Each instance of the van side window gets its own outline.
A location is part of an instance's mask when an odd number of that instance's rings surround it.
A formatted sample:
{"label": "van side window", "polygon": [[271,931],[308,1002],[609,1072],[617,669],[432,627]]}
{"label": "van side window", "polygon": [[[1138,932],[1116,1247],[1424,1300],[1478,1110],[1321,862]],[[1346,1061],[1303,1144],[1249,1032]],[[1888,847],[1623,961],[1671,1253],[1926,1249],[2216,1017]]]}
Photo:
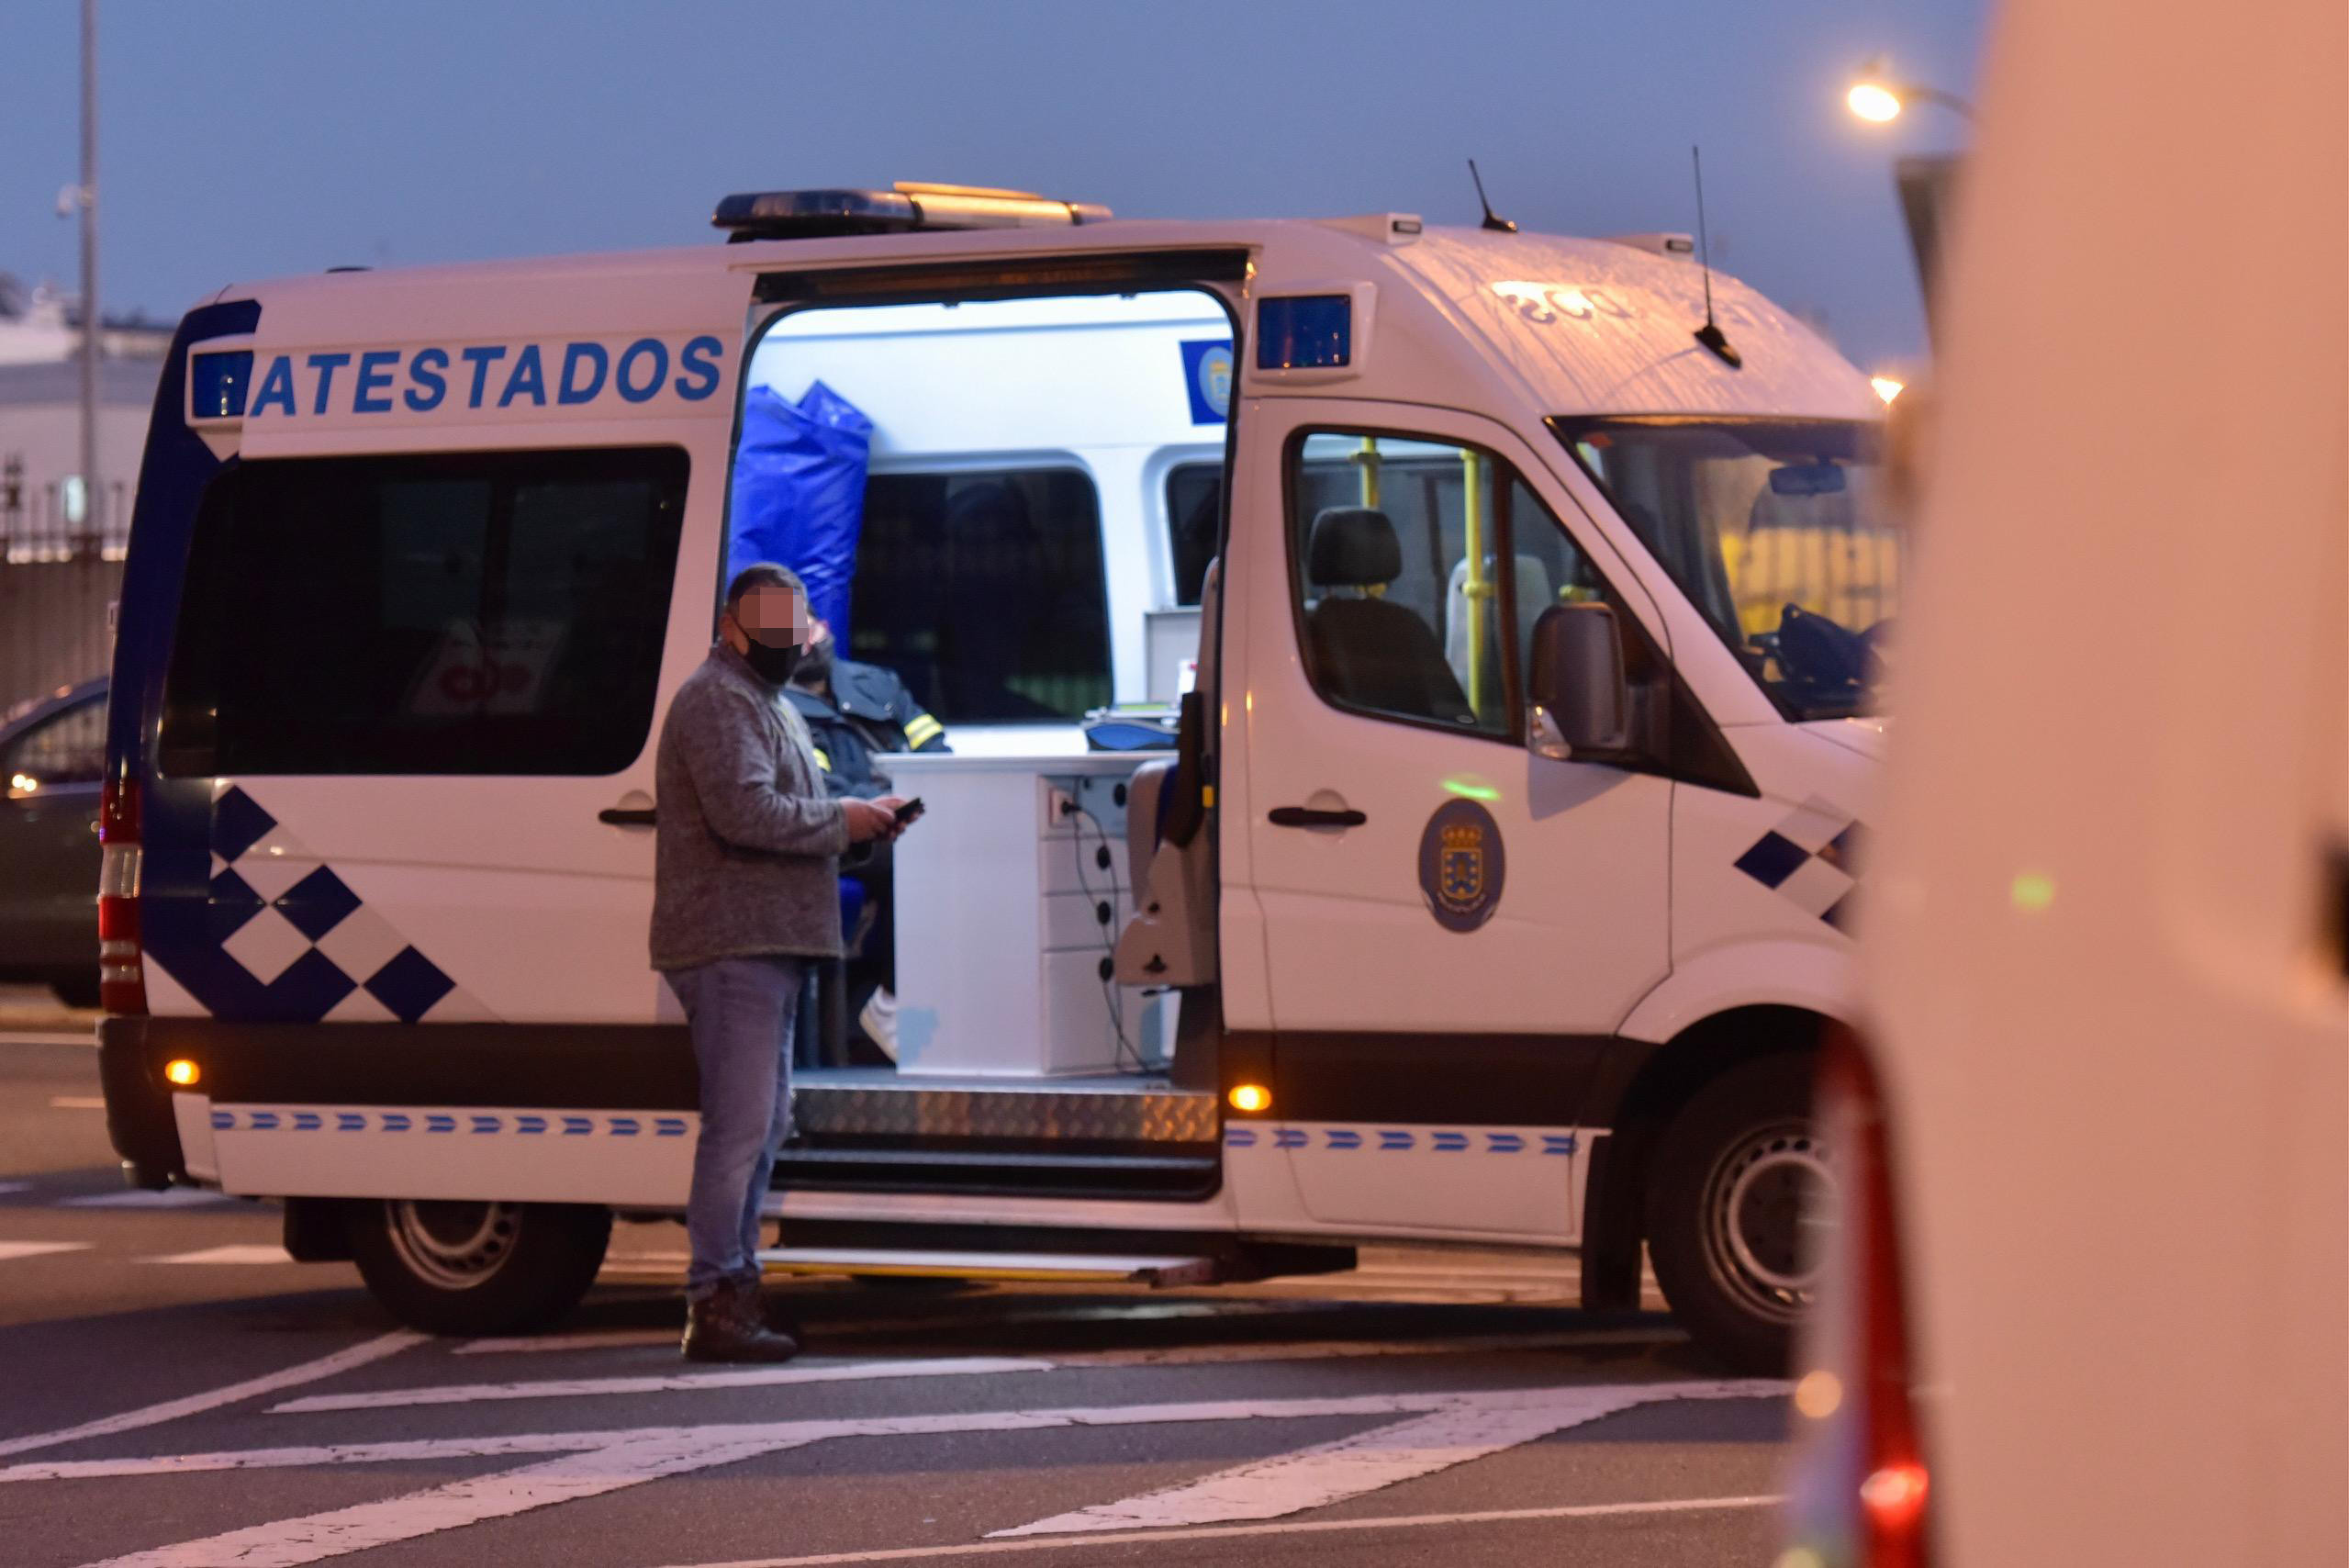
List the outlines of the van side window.
{"label": "van side window", "polygon": [[1289,478],[1292,572],[1305,667],[1318,692],[1336,706],[1499,737],[1518,733],[1516,695],[1534,620],[1550,604],[1600,596],[1598,581],[1558,520],[1506,463],[1478,448],[1380,434],[1309,431],[1292,442]]}
{"label": "van side window", "polygon": [[1225,466],[1221,461],[1183,463],[1174,466],[1166,474],[1165,493],[1175,605],[1194,606],[1201,604],[1205,573],[1216,552],[1219,506],[1223,491]]}
{"label": "van side window", "polygon": [[619,771],[641,755],[649,733],[686,490],[688,458],[677,448],[642,448],[270,460],[232,465],[209,487],[196,525],[164,704],[160,761],[166,775],[602,775]]}
{"label": "van side window", "polygon": [[934,474],[876,473],[868,478],[851,601],[850,656],[895,670],[922,707],[947,723],[1066,721],[1111,702],[1111,654],[1098,498],[1091,478],[1079,469],[1057,468]]}

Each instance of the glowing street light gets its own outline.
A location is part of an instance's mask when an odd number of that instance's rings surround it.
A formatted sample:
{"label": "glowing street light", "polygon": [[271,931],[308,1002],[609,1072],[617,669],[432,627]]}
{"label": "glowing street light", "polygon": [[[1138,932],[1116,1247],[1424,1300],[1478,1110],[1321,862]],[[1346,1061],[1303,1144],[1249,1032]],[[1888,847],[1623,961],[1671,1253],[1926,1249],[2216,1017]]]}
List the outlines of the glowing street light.
{"label": "glowing street light", "polygon": [[1847,107],[1858,118],[1874,123],[1886,123],[1897,118],[1910,102],[1932,103],[1950,109],[1971,122],[1975,114],[1971,103],[1961,97],[1927,85],[1891,80],[1882,56],[1866,62],[1846,94]]}
{"label": "glowing street light", "polygon": [[1889,406],[1905,389],[1905,382],[1892,376],[1882,375],[1871,376],[1871,385],[1883,402]]}
{"label": "glowing street light", "polygon": [[1847,104],[1853,114],[1862,119],[1878,123],[1889,122],[1902,112],[1903,105],[1899,95],[1879,83],[1864,80],[1852,84],[1847,95]]}

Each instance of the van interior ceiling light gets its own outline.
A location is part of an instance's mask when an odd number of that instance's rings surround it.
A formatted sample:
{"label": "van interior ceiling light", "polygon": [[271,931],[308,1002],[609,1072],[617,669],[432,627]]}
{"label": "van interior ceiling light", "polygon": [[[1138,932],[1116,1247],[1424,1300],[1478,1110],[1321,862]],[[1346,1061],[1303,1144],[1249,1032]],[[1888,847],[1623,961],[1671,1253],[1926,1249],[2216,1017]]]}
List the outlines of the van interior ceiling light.
{"label": "van interior ceiling light", "polygon": [[178,1087],[191,1087],[201,1080],[201,1070],[197,1063],[192,1059],[182,1058],[166,1062],[162,1074],[168,1081]]}
{"label": "van interior ceiling light", "polygon": [[1228,1092],[1227,1099],[1234,1109],[1246,1113],[1256,1113],[1268,1109],[1271,1102],[1270,1089],[1258,1084],[1244,1083],[1233,1087]]}

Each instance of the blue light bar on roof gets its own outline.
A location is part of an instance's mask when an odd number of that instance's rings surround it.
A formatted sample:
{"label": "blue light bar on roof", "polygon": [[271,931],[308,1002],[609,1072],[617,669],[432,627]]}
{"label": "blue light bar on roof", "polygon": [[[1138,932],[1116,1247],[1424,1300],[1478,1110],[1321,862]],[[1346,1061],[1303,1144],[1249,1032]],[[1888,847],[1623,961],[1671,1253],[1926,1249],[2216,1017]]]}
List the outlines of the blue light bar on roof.
{"label": "blue light bar on roof", "polygon": [[189,370],[191,416],[197,419],[237,419],[244,415],[254,355],[248,350],[191,353]]}
{"label": "blue light bar on roof", "polygon": [[711,221],[735,240],[785,239],[922,230],[1071,226],[1110,218],[1110,208],[1095,204],[1061,201],[1022,191],[900,182],[889,191],[846,188],[737,194],[721,199]]}
{"label": "blue light bar on roof", "polygon": [[1346,366],[1350,363],[1351,300],[1348,294],[1264,297],[1258,305],[1257,364],[1260,370],[1279,370]]}

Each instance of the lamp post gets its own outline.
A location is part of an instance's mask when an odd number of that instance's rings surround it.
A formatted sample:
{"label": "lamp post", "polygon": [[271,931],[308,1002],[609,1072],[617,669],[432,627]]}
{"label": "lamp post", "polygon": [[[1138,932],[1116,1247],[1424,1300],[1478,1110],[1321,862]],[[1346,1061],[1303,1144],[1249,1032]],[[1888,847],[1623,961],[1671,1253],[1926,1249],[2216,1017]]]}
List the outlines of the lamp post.
{"label": "lamp post", "polygon": [[1889,76],[1882,56],[1866,62],[1846,94],[1846,105],[1858,118],[1876,123],[1886,123],[1897,118],[1910,103],[1928,103],[1948,108],[1971,123],[1976,116],[1974,106],[1966,99],[1926,84],[1896,81]]}
{"label": "lamp post", "polygon": [[82,517],[73,544],[74,554],[99,554],[101,547],[99,510],[102,487],[98,475],[97,389],[101,340],[97,275],[96,171],[96,0],[83,0],[81,14],[82,88],[81,117],[81,180],[77,194],[80,211],[82,336],[80,375],[81,415]]}

